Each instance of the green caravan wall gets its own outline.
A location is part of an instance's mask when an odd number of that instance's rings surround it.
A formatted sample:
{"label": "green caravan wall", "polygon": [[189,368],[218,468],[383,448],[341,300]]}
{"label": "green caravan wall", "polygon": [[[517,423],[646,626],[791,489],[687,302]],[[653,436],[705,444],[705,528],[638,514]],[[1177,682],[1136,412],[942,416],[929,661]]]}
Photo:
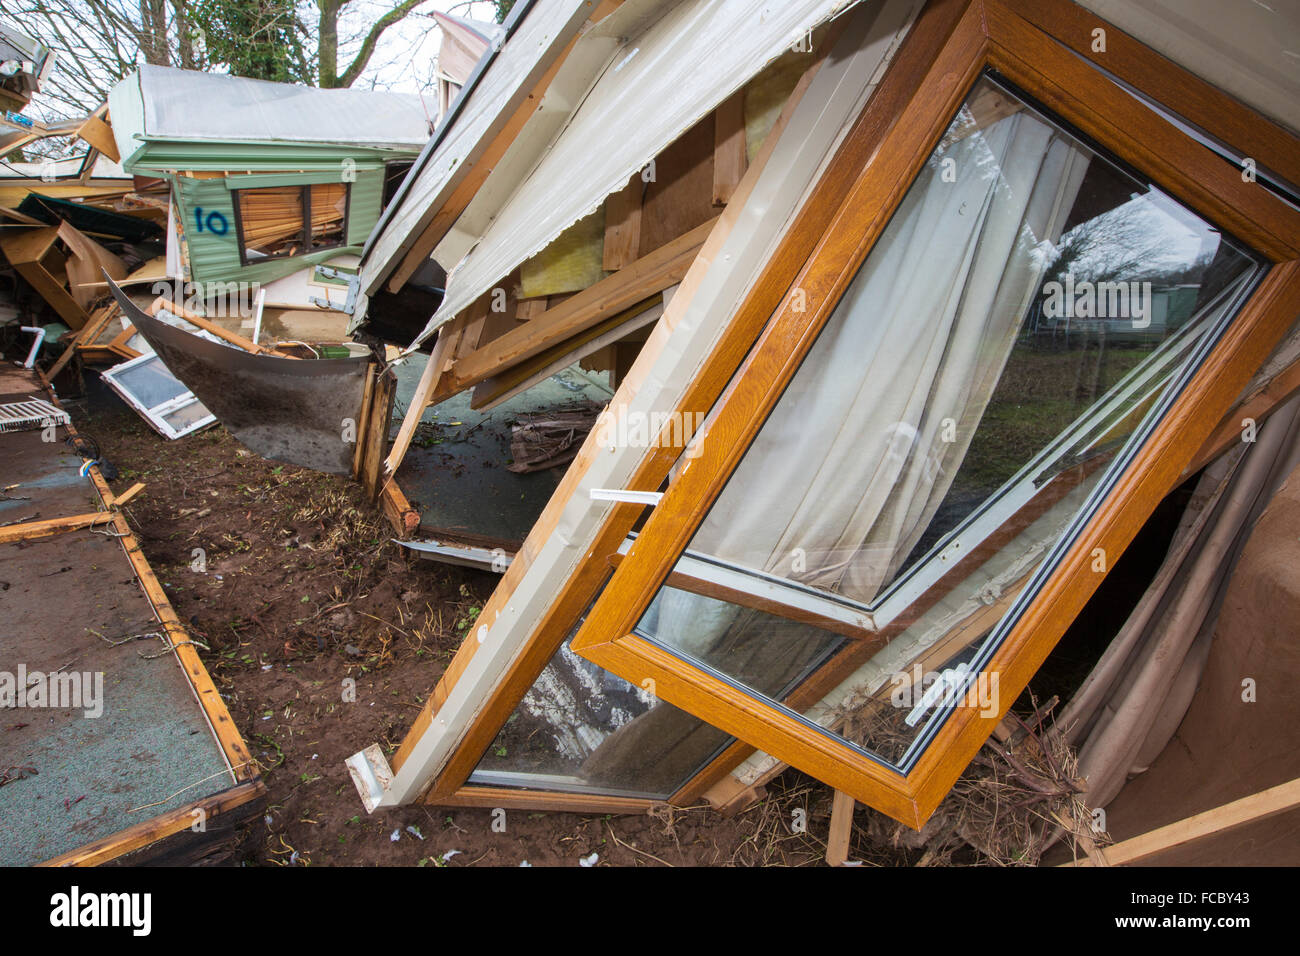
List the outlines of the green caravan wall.
{"label": "green caravan wall", "polygon": [[231,171],[254,173],[296,170],[311,172],[326,172],[339,169],[342,160],[351,159],[361,165],[414,159],[420,150],[414,147],[407,149],[312,143],[263,143],[247,142],[231,143],[174,141],[150,139],[135,141],[140,143],[121,163],[127,171],[144,175],[159,175],[177,170],[226,172]]}
{"label": "green caravan wall", "polygon": [[[380,214],[384,177],[384,167],[358,162],[354,181],[350,183],[346,245],[306,255],[268,261],[246,266],[241,264],[235,223],[232,189],[339,182],[339,171],[308,173],[287,173],[260,175],[235,175],[214,179],[173,178],[173,192],[189,255],[192,280],[200,282],[239,281],[264,283],[295,273],[307,265],[324,262],[343,253],[358,254]],[[224,218],[225,232],[199,228],[196,216],[219,227]]]}

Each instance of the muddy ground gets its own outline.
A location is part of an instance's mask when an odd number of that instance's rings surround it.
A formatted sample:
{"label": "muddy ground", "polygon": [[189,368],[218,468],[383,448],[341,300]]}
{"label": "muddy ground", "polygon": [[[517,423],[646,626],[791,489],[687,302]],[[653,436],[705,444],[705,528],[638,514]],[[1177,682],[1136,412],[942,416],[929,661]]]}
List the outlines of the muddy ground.
{"label": "muddy ground", "polygon": [[[143,481],[147,488],[124,508],[147,556],[181,618],[206,647],[202,655],[270,788],[266,817],[246,833],[239,855],[247,865],[572,866],[596,852],[599,866],[821,865],[831,800],[830,789],[792,770],[774,783],[765,802],[729,820],[704,807],[646,816],[596,816],[508,811],[505,832],[494,832],[489,809],[405,808],[366,816],[343,760],[373,741],[392,754],[492,590],[496,575],[404,557],[380,514],[350,481],[267,461],[246,450],[219,426],[177,441],[164,440],[86,372],[88,396],[67,402],[77,427],[97,440],[103,457],[118,468],[115,491]],[[910,854],[859,841],[854,854],[883,865],[906,863]],[[807,832],[791,832],[796,808],[806,811]],[[356,681],[356,703],[343,702],[344,679]],[[863,828],[868,811],[859,809],[857,824]]]}

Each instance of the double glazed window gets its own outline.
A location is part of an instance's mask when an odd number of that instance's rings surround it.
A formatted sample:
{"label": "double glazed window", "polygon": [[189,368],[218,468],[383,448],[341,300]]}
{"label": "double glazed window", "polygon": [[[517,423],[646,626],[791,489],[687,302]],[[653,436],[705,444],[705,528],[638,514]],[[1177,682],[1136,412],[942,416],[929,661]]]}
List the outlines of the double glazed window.
{"label": "double glazed window", "polygon": [[[722,802],[787,763],[913,827],[922,826],[1154,511],[1239,419],[1233,404],[1300,311],[1300,216],[1264,180],[1297,181],[1296,139],[1114,29],[1099,53],[1093,39],[1109,25],[1078,7],[1058,0],[931,0],[757,277],[722,323],[714,346],[666,411],[708,417],[682,458],[616,447],[631,491],[664,491],[637,527],[630,502],[604,513],[592,547],[529,628],[511,670],[481,699],[454,700],[476,650],[468,643],[434,696],[449,713],[417,725],[398,754],[396,776],[432,773],[427,799],[486,806],[637,807],[657,798],[694,806],[705,793]],[[504,608],[530,580],[528,567],[491,600]],[[450,758],[451,728],[472,705],[478,708]],[[681,372],[668,348],[650,376]],[[1244,171],[1229,156],[1253,156]]]}
{"label": "double glazed window", "polygon": [[254,188],[234,191],[234,197],[241,261],[246,265],[269,259],[299,256],[344,245],[346,241],[349,183],[324,183],[320,184]]}
{"label": "double glazed window", "polygon": [[216,418],[169,370],[155,354],[149,352],[105,371],[102,377],[124,400],[141,414],[151,426],[166,438],[177,439],[214,423]]}
{"label": "double glazed window", "polygon": [[[893,772],[905,774],[956,707],[1005,711],[996,676],[984,667],[1010,627],[1265,271],[1259,259],[1152,184],[1135,176],[995,76],[986,73],[971,91],[751,444],[707,511],[681,477],[675,479],[619,570],[627,589],[605,588],[608,615],[595,615],[549,665],[471,779],[473,783],[665,796],[696,774],[731,738],[702,720],[728,705],[685,711],[648,693],[642,663],[665,653],[708,685],[740,694],[736,708],[757,708]],[[696,526],[685,552],[664,557],[660,525],[695,513]],[[634,626],[602,631],[639,584],[659,580],[648,603],[623,614]]]}
{"label": "double glazed window", "polygon": [[[1122,466],[1126,446],[1160,410],[1238,308],[1261,271],[1253,257],[1160,191],[1128,174],[1013,93],[987,77],[977,84],[694,537],[688,555],[640,618],[634,633],[774,706],[814,674],[837,683],[814,704],[817,726],[901,771],[913,760],[924,731],[968,690],[975,705],[997,690],[975,674],[1005,627],[996,627],[1108,476]],[[809,624],[801,590],[871,617],[859,633],[847,635]],[[700,555],[770,586],[761,605],[733,587],[724,597],[697,570]]]}

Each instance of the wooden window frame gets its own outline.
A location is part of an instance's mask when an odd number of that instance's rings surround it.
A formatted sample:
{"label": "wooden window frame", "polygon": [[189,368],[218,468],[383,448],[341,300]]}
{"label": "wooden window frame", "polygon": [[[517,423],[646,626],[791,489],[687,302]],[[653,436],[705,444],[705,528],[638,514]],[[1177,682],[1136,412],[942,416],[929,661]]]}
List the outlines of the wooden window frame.
{"label": "wooden window frame", "polygon": [[[574,652],[637,686],[654,686],[658,697],[913,827],[921,828],[1106,574],[1091,570],[1095,549],[1104,549],[1110,568],[1163,497],[1300,310],[1300,215],[1180,131],[999,0],[972,3],[921,83],[907,113],[884,137],[875,156],[857,174],[847,202],[828,219],[816,250],[790,277],[789,293],[743,363],[706,430],[696,437],[698,455],[669,485],[632,548],[617,569],[570,646]],[[861,751],[633,632],[776,404],[848,286],[980,75],[991,68],[1214,225],[1235,235],[1272,263],[1236,317],[1106,493],[1055,567],[1049,571],[983,669],[998,676],[997,711],[953,708],[905,774]],[[837,672],[842,679],[881,644],[862,641],[863,652],[845,654]],[[811,683],[835,683],[835,675]]]}
{"label": "wooden window frame", "polygon": [[255,259],[248,258],[240,200],[242,193],[285,187],[265,186],[252,186],[231,190],[232,203],[240,261],[242,266],[252,266],[266,262],[296,258],[342,248],[348,246],[348,233],[350,221],[351,183],[342,182],[345,192],[345,205],[339,242],[311,249],[311,189],[316,185],[335,185],[332,181],[324,183],[308,183],[297,186],[302,196],[303,214],[303,225],[302,240],[305,251],[300,253],[284,253],[263,256]]}
{"label": "wooden window frame", "polygon": [[[1137,457],[1142,472],[1129,468],[1055,575],[988,666],[998,668],[1007,703],[1024,687],[1101,580],[1083,565],[1083,543],[1094,540],[1117,557],[1215,429],[1226,424],[1224,412],[1300,310],[1300,275],[1296,215],[1262,187],[1241,182],[1240,172],[1101,76],[1100,68],[1224,144],[1249,149],[1258,166],[1300,183],[1300,144],[1294,136],[1070,0],[931,0],[917,18],[879,85],[675,410],[687,415],[712,408],[759,335],[770,341],[775,329],[766,329],[812,253],[829,250],[824,226],[853,199],[856,208],[881,210],[846,257],[845,281],[855,272],[985,65],[991,65],[1062,118],[1092,136],[1182,202],[1234,234],[1273,264],[1254,296]],[[502,679],[496,683],[453,752],[422,794],[426,803],[499,807],[502,791],[465,783],[498,731],[601,590],[620,546],[642,513],[640,505],[617,505],[605,518],[587,558],[576,568]],[[871,803],[915,827],[923,824],[995,725],[992,719],[960,725],[950,720],[909,776],[868,774]],[[461,647],[391,762],[395,771],[408,758],[477,650],[470,639]],[[737,739],[670,797],[674,805],[692,805],[757,749],[738,733]],[[512,805],[614,813],[613,800],[519,789]],[[652,443],[629,482],[630,488],[657,490],[677,461],[670,444]],[[813,748],[811,761],[798,760],[822,780],[847,792],[861,791],[862,773]],[[666,701],[698,690],[664,667],[657,690]],[[504,606],[528,565],[517,560],[486,607]],[[1134,134],[1108,135],[1107,110],[1141,118]],[[749,717],[738,730],[757,730],[761,748],[776,756],[768,728]],[[1182,442],[1150,468],[1154,448],[1175,431]],[[1107,52],[1092,51],[1095,29],[1106,30]],[[605,643],[612,665],[627,649]],[[1063,585],[1070,568],[1087,587]],[[619,807],[630,813],[652,802],[625,801]],[[573,493],[567,479],[556,498]],[[1093,103],[1079,90],[1099,92]],[[1059,79],[1037,83],[1047,72]]]}

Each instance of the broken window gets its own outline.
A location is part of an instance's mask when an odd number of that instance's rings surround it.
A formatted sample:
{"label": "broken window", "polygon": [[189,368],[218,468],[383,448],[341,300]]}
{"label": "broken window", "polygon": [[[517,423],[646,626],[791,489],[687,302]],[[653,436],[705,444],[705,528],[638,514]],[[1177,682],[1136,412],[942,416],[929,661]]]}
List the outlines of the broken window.
{"label": "broken window", "polygon": [[102,376],[118,395],[145,418],[154,429],[169,439],[175,439],[215,423],[216,418],[167,368],[160,358],[151,352],[106,370]]}
{"label": "broken window", "polygon": [[297,256],[345,245],[350,185],[344,183],[265,187],[236,190],[234,196],[241,262],[246,265],[269,259]]}

